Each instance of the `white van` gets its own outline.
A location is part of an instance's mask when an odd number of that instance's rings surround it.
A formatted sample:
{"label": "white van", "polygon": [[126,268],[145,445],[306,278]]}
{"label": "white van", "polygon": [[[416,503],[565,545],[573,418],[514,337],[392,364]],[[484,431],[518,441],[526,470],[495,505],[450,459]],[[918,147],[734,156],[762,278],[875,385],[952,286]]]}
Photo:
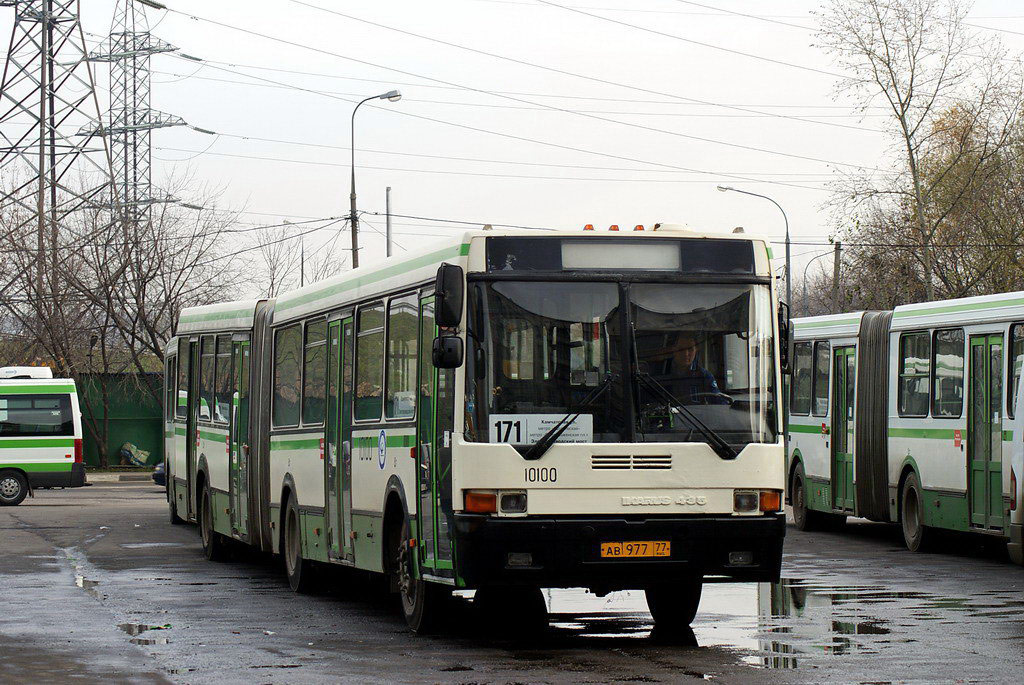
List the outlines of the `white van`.
{"label": "white van", "polygon": [[82,429],[76,386],[71,379],[54,379],[48,367],[7,367],[0,370],[0,506],[17,505],[37,487],[79,487],[86,484],[83,456]]}

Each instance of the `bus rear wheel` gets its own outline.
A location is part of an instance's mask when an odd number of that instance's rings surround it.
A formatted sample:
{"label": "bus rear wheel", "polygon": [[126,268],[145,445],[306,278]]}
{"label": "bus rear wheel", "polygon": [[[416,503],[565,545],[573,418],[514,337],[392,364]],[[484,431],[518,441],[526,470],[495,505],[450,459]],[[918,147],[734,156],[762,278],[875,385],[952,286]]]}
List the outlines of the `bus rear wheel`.
{"label": "bus rear wheel", "polygon": [[217,562],[226,560],[228,556],[227,541],[224,536],[214,530],[213,513],[211,502],[210,491],[208,487],[204,487],[200,498],[199,527],[204,553],[208,560]]}
{"label": "bus rear wheel", "polygon": [[933,542],[934,532],[923,523],[923,499],[920,483],[916,474],[912,473],[905,480],[901,495],[900,519],[905,545],[910,552],[926,552],[930,550]]}
{"label": "bus rear wheel", "polygon": [[793,478],[792,495],[792,503],[794,522],[797,529],[803,531],[807,531],[814,530],[818,522],[815,514],[818,513],[807,509],[805,480],[802,467],[799,467]]}
{"label": "bus rear wheel", "polygon": [[0,471],[0,506],[12,506],[20,504],[28,494],[28,483],[26,478],[21,472],[12,470]]}
{"label": "bus rear wheel", "polygon": [[313,562],[302,557],[301,534],[301,522],[295,497],[290,495],[284,516],[284,536],[282,548],[285,570],[291,589],[295,592],[301,594],[314,594],[318,588],[315,576],[316,570],[313,566]]}
{"label": "bus rear wheel", "polygon": [[404,617],[410,629],[417,634],[430,634],[442,626],[451,596],[451,592],[447,587],[425,581],[417,577],[409,523],[407,516],[403,521],[400,533],[396,538],[397,543],[394,552],[394,569]]}
{"label": "bus rear wheel", "polygon": [[645,590],[648,606],[654,620],[655,631],[662,636],[687,635],[691,633],[689,627],[696,615],[702,594],[702,576],[692,576],[679,582],[662,584],[649,587]]}

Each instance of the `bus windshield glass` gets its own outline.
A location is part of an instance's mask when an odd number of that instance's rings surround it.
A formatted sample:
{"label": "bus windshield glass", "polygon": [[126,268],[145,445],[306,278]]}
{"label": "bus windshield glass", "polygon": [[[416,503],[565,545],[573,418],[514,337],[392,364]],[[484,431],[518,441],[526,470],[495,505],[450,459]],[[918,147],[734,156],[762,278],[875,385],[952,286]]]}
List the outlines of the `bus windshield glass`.
{"label": "bus windshield glass", "polygon": [[635,335],[637,418],[637,441],[706,442],[694,421],[700,422],[735,448],[753,442],[775,442],[777,438],[771,298],[767,285],[654,284],[638,283],[629,286],[630,316]]}
{"label": "bus windshield glass", "polygon": [[[466,385],[466,437],[471,441],[533,445],[566,417],[573,420],[556,438],[561,442],[708,442],[708,429],[738,450],[749,442],[775,442],[777,437],[770,291],[766,285],[525,281],[504,281],[471,283],[469,291]],[[637,363],[621,363],[624,357]]]}

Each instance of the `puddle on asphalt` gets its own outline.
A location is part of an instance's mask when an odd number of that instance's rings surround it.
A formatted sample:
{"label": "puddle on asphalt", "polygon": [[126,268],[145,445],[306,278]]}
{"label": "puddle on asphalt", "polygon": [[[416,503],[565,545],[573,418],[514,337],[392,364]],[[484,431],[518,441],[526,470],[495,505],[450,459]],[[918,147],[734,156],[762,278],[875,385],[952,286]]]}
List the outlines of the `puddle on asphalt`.
{"label": "puddle on asphalt", "polygon": [[141,645],[146,645],[169,644],[170,640],[167,638],[140,638],[136,637],[129,640],[132,644]]}
{"label": "puddle on asphalt", "polygon": [[119,546],[126,549],[143,549],[150,548],[173,547],[184,547],[185,543],[171,542],[149,542],[145,543],[123,543]]}
{"label": "puddle on asphalt", "polygon": [[84,575],[76,574],[75,577],[75,582],[76,586],[83,589],[91,596],[97,599],[103,599],[102,594],[96,589],[99,585],[99,581],[87,579]]}
{"label": "puddle on asphalt", "polygon": [[148,631],[157,630],[167,630],[171,628],[170,624],[160,625],[150,625],[132,622],[118,624],[117,627],[126,633],[131,636],[136,636]]}

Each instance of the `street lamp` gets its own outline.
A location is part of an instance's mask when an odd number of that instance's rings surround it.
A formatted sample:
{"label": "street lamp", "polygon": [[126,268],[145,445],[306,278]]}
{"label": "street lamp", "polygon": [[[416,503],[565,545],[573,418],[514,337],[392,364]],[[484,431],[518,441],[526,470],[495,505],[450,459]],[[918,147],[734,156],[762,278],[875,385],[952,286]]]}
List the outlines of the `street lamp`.
{"label": "street lamp", "polygon": [[785,212],[779,203],[767,196],[739,189],[729,186],[718,185],[717,190],[721,192],[726,192],[730,191],[748,195],[765,199],[771,202],[779,209],[783,216],[785,224],[786,275],[786,303],[792,307],[791,271],[790,237],[788,219]]}
{"label": "street lamp", "polygon": [[361,105],[373,99],[387,100],[394,103],[402,99],[399,90],[392,90],[385,93],[366,98],[359,102],[353,110],[351,118],[351,180],[350,203],[350,220],[352,247],[352,265],[353,269],[358,267],[358,219],[356,201],[355,170],[355,136],[354,125],[356,113]]}
{"label": "street lamp", "polygon": [[830,255],[833,250],[829,250],[818,255],[809,260],[805,265],[803,272],[802,283],[803,316],[810,316],[807,297],[807,271],[811,263],[812,263],[823,257]]}

